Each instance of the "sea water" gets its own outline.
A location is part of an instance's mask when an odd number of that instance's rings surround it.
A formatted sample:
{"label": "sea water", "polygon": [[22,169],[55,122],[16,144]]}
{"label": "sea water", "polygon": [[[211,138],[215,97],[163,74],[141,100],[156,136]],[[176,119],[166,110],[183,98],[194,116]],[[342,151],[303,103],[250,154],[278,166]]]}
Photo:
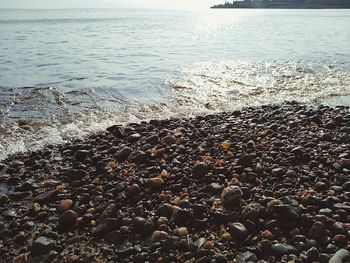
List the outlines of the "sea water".
{"label": "sea water", "polygon": [[187,117],[221,111],[228,111],[249,106],[256,106],[293,100],[312,104],[330,100],[332,104],[349,103],[350,89],[350,10],[260,10],[238,9],[197,12],[165,10],[91,9],[75,10],[0,10],[0,160],[11,154],[40,148],[48,144],[58,144],[102,130],[111,124],[134,122],[155,118]]}

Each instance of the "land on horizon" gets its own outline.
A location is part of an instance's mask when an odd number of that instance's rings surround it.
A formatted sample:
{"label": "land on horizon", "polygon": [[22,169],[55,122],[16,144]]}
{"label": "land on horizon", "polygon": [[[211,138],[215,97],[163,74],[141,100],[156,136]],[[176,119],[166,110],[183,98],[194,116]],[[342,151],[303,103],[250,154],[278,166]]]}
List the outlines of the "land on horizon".
{"label": "land on horizon", "polygon": [[350,8],[350,0],[244,0],[242,1],[237,1],[229,2],[227,0],[224,4],[220,4],[212,6],[211,8],[264,8],[281,9],[285,8],[294,9],[346,9]]}

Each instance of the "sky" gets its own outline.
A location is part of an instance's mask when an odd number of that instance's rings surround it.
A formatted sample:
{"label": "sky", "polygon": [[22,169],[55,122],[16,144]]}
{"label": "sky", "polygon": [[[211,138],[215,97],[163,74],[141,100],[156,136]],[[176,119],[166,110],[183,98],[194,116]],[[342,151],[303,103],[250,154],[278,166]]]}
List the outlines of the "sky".
{"label": "sky", "polygon": [[186,9],[190,10],[199,9],[208,9],[211,5],[224,2],[224,0],[57,0],[0,0],[0,8],[34,8],[32,9],[41,8],[45,9],[50,8],[150,8],[173,9]]}

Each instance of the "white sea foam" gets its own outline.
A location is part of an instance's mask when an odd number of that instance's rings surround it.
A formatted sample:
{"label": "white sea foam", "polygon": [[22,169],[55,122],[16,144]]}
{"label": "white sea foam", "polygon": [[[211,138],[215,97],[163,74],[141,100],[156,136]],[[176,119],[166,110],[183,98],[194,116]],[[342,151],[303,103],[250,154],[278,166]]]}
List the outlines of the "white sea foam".
{"label": "white sea foam", "polygon": [[[49,144],[61,144],[76,138],[82,138],[91,134],[105,130],[108,126],[158,118],[181,117],[190,117],[203,114],[239,109],[249,106],[256,106],[268,104],[278,104],[292,100],[309,104],[313,104],[328,100],[333,105],[337,104],[337,98],[341,98],[338,103],[344,103],[343,99],[350,95],[350,73],[345,64],[337,63],[306,62],[288,61],[263,61],[259,62],[237,61],[216,62],[212,62],[196,64],[183,70],[181,74],[165,80],[163,85],[164,93],[172,95],[163,98],[163,102],[156,104],[149,104],[122,99],[112,102],[105,94],[99,97],[97,92],[92,90],[95,100],[91,104],[91,94],[87,91],[73,93],[76,95],[60,93],[56,88],[36,90],[28,95],[30,89],[26,89],[25,96],[19,92],[16,98],[17,107],[22,100],[23,106],[37,108],[37,101],[41,100],[42,108],[46,107],[48,112],[56,112],[55,116],[48,119],[40,118],[26,122],[8,120],[2,124],[2,132],[0,136],[0,161],[10,155],[21,152],[37,150]],[[22,97],[29,97],[33,105]]]}

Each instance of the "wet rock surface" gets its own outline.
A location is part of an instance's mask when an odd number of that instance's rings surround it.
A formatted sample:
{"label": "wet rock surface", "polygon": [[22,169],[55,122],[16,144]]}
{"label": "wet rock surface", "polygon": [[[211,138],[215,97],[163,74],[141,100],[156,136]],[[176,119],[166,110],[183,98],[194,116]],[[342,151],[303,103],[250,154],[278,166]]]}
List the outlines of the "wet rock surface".
{"label": "wet rock surface", "polygon": [[350,200],[350,108],[309,107],[295,103],[288,103],[280,106],[267,106],[187,119],[156,120],[111,127],[104,133],[60,146],[49,146],[39,151],[11,157],[0,164],[0,262],[329,262],[349,262]]}

